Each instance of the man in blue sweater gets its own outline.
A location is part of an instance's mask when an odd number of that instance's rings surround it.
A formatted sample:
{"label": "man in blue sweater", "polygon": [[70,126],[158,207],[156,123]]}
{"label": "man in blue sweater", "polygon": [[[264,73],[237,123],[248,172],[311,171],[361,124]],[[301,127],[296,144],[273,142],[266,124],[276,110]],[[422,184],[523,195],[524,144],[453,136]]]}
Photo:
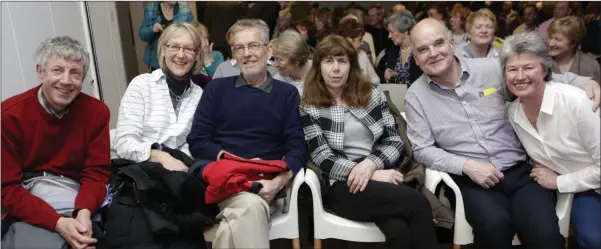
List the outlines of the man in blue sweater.
{"label": "man in blue sweater", "polygon": [[277,193],[282,190],[298,171],[305,165],[308,158],[308,150],[301,124],[298,106],[300,99],[299,93],[293,85],[273,79],[267,70],[269,29],[265,22],[258,20],[243,19],[236,22],[229,30],[226,37],[241,71],[241,75],[212,80],[205,89],[196,111],[190,134],[187,139],[191,154],[196,158],[210,160],[219,160],[226,153],[249,159],[258,158],[269,160],[284,160],[292,171],[280,174],[271,180],[260,180],[264,187],[257,193],[241,192],[219,203],[220,213],[217,218],[222,220],[213,239],[213,248],[269,248],[269,223],[270,211],[269,204]]}

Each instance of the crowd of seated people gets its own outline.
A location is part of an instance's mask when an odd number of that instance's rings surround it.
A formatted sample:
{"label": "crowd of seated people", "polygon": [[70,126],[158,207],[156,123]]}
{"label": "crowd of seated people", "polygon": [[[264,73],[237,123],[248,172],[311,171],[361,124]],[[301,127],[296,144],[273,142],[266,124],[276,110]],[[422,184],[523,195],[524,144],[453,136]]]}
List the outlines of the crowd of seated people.
{"label": "crowd of seated people", "polygon": [[[555,210],[558,194],[573,194],[571,214],[573,232],[581,249],[601,248],[600,141],[600,56],[585,46],[589,39],[599,39],[590,28],[599,25],[599,11],[591,8],[585,19],[570,14],[578,12],[576,3],[557,2],[547,21],[536,13],[548,11],[531,2],[508,4],[499,14],[481,5],[421,4],[414,8],[399,4],[389,11],[376,4],[366,10],[357,5],[335,10],[289,3],[281,5],[271,26],[265,20],[243,16],[222,32],[194,20],[184,3],[158,2],[147,5],[139,36],[149,43],[143,59],[149,70],[132,79],[121,100],[115,129],[109,132],[110,111],[104,103],[80,91],[90,67],[90,54],[79,41],[64,35],[44,40],[34,52],[39,85],[1,103],[2,248],[207,248],[206,239],[213,248],[269,248],[270,220],[292,179],[311,163],[325,178],[323,186],[331,212],[350,220],[375,223],[385,236],[385,248],[436,248],[437,238],[432,207],[422,192],[408,185],[398,166],[406,150],[412,151],[414,161],[430,169],[448,173],[462,192],[466,220],[473,229],[474,243],[478,248],[510,248],[515,234],[525,248],[566,248]],[[400,130],[380,84],[405,84],[409,89],[404,97],[407,131]],[[228,52],[215,50],[209,33],[225,33]]]}

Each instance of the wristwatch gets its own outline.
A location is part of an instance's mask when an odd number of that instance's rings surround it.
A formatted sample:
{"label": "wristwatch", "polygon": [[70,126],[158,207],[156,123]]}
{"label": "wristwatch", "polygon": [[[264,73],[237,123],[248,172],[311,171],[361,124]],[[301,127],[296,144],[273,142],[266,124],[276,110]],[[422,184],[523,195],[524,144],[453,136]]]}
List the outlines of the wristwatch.
{"label": "wristwatch", "polygon": [[158,150],[162,151],[163,146],[161,144],[157,143],[154,143],[151,145],[151,149]]}

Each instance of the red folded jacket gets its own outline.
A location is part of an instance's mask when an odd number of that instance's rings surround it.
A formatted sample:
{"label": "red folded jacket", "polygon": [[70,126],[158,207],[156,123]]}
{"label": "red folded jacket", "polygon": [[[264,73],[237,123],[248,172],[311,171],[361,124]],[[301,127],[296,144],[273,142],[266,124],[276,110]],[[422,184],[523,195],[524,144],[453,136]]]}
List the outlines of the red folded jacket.
{"label": "red folded jacket", "polygon": [[271,179],[276,175],[288,170],[286,162],[279,160],[253,160],[237,157],[230,154],[226,153],[224,159],[213,162],[207,165],[202,172],[202,178],[209,185],[206,190],[205,199],[206,204],[217,203],[233,195],[242,191],[249,191],[252,187],[252,182],[262,179]]}

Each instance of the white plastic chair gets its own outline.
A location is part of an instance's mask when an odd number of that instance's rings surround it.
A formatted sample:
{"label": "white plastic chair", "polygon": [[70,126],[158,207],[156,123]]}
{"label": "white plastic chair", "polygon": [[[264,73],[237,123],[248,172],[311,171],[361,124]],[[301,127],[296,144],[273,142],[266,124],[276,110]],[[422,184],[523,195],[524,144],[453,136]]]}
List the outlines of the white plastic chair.
{"label": "white plastic chair", "polygon": [[333,238],[347,241],[360,242],[385,242],[385,236],[377,226],[371,222],[359,222],[346,219],[325,211],[323,207],[320,182],[316,173],[312,169],[307,169],[305,177],[305,183],[307,183],[312,193],[313,205],[314,229],[314,249],[321,249],[321,240]]}
{"label": "white plastic chair", "polygon": [[[454,230],[453,249],[457,249],[464,245],[473,243],[473,234],[472,227],[470,226],[465,218],[465,214],[463,200],[461,192],[459,188],[452,178],[447,173],[430,169],[426,169],[425,181],[425,185],[430,191],[434,193],[438,184],[442,181],[453,190],[456,198],[455,219]],[[569,234],[570,216],[573,194],[558,194],[556,208],[556,213],[559,219],[559,224],[560,232],[566,239],[566,245]],[[521,244],[515,235],[513,242],[514,246]]]}
{"label": "white plastic chair", "polygon": [[[292,186],[287,189],[287,197],[283,205],[277,205],[277,209],[274,214],[271,215],[270,223],[269,238],[271,240],[284,238],[287,239],[292,239],[292,249],[300,249],[298,213],[298,193],[300,186],[304,183],[305,172],[302,168],[297,174],[292,182]],[[214,241],[217,225],[204,232],[205,241],[210,242]]]}
{"label": "white plastic chair", "polygon": [[403,84],[392,84],[382,83],[378,85],[380,86],[381,91],[389,91],[390,97],[393,103],[397,108],[400,112],[404,112],[405,108],[405,102],[404,104],[405,97],[407,90],[407,85]]}

